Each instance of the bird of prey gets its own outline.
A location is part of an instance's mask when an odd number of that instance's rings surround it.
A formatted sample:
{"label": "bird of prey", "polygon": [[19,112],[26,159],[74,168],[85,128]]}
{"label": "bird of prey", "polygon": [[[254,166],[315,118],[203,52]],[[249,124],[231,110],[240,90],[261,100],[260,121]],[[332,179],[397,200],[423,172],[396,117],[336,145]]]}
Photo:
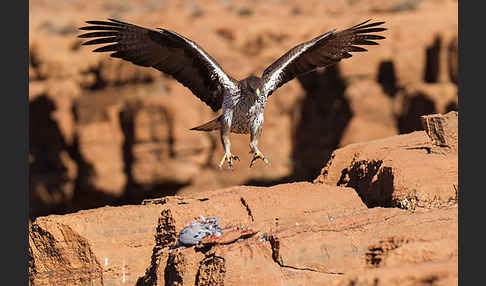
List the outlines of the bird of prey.
{"label": "bird of prey", "polygon": [[296,46],[283,55],[264,70],[261,77],[251,75],[242,80],[236,80],[225,72],[218,62],[193,41],[172,31],[163,28],[151,29],[112,19],[105,21],[85,21],[90,25],[79,28],[88,32],[77,36],[81,38],[93,38],[82,45],[107,44],[92,51],[95,52],[113,52],[109,56],[129,61],[139,66],[152,67],[171,76],[187,88],[214,111],[223,110],[220,116],[190,130],[208,131],[219,130],[225,154],[218,165],[221,169],[225,162],[232,168],[233,162],[240,159],[231,153],[230,133],[250,134],[250,151],[253,155],[250,165],[250,169],[259,158],[269,165],[269,161],[258,148],[258,140],[261,135],[264,118],[264,111],[268,97],[277,89],[297,76],[310,72],[318,68],[327,67],[352,56],[350,52],[361,52],[368,51],[361,45],[378,45],[374,40],[380,40],[386,37],[373,33],[385,31],[387,29],[379,26],[385,22],[373,22],[367,21],[340,31],[334,29]]}

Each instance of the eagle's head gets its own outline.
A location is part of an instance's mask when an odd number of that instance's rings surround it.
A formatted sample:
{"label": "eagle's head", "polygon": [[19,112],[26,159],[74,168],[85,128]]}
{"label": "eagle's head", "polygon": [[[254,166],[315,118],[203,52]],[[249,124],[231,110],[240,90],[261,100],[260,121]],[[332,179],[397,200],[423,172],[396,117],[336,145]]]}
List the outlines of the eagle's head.
{"label": "eagle's head", "polygon": [[243,94],[246,95],[254,97],[259,97],[262,93],[263,84],[263,80],[257,76],[251,75],[250,76],[246,78],[241,81],[241,85]]}

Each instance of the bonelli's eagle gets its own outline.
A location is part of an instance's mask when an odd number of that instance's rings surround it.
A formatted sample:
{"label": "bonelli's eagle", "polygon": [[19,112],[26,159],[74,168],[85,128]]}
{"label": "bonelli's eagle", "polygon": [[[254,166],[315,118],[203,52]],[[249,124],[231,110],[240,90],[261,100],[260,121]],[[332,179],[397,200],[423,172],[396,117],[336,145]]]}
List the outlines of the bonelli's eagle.
{"label": "bonelli's eagle", "polygon": [[352,56],[350,52],[361,52],[368,51],[361,45],[378,45],[374,40],[380,40],[386,37],[373,33],[385,31],[387,29],[379,26],[385,22],[372,22],[368,20],[362,23],[340,31],[332,30],[294,47],[265,69],[261,77],[251,76],[239,81],[227,74],[215,59],[194,42],[172,31],[160,28],[150,29],[112,19],[106,21],[87,21],[88,26],[79,28],[88,32],[77,36],[81,38],[93,38],[82,45],[107,44],[94,50],[93,52],[112,52],[109,56],[122,59],[144,67],[152,67],[171,76],[192,91],[191,92],[215,111],[222,109],[222,115],[190,130],[206,131],[219,130],[225,153],[219,164],[220,169],[226,161],[231,169],[234,160],[240,160],[230,152],[230,133],[250,134],[250,149],[253,157],[250,168],[258,158],[269,164],[268,160],[258,148],[258,140],[261,134],[264,120],[264,111],[268,97],[278,88],[297,76],[314,70],[319,67],[327,67]]}

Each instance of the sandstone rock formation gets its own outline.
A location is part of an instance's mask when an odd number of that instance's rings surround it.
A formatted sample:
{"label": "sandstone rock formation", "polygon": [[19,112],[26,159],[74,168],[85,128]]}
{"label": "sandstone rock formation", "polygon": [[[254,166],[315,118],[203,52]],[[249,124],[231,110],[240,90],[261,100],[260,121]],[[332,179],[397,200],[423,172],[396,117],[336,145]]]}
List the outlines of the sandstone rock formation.
{"label": "sandstone rock formation", "polygon": [[423,117],[423,121],[427,131],[418,131],[404,135],[399,135],[374,141],[352,144],[340,149],[335,150],[327,164],[322,170],[320,176],[313,182],[335,185],[353,187],[360,195],[369,207],[377,206],[396,207],[411,209],[418,207],[428,207],[432,205],[446,205],[457,200],[458,192],[458,174],[457,167],[458,163],[457,148],[457,112],[451,112],[445,115],[432,115]]}
{"label": "sandstone rock formation", "polygon": [[[443,115],[438,114],[421,117],[425,130],[368,142],[352,144],[337,150],[314,183],[304,182],[281,184],[269,187],[240,186],[179,196],[173,196],[144,200],[141,205],[105,207],[64,215],[53,215],[37,218],[29,227],[29,276],[31,285],[183,285],[425,285],[456,285],[458,281],[457,265],[458,261],[457,111]],[[237,239],[229,239],[220,243],[174,248],[178,232],[201,215],[218,218],[223,229],[249,229],[257,233]]]}
{"label": "sandstone rock formation", "polygon": [[[141,207],[137,206],[107,207],[79,212],[62,216],[54,215],[38,218],[29,229],[29,247],[30,253],[29,276],[31,280],[31,285],[119,285],[123,283],[133,284],[149,265],[157,219],[162,209],[154,205]],[[74,278],[70,274],[74,272],[78,273]]]}
{"label": "sandstone rock formation", "polygon": [[[133,285],[279,285],[287,283],[298,285],[327,285],[344,281],[361,281],[367,277],[377,277],[386,281],[398,278],[408,281],[415,279],[458,279],[453,267],[457,267],[457,206],[412,212],[395,208],[367,208],[352,189],[305,183],[293,183],[268,188],[256,187],[236,187],[205,194],[198,197],[169,197],[148,202],[144,205],[97,209],[68,215],[39,218],[32,225],[30,236],[32,258],[31,285],[47,285],[52,282],[61,285],[76,285],[85,279],[87,285],[114,285],[122,283]],[[259,231],[257,235],[231,244],[213,246],[208,249],[193,247],[170,250],[176,240],[176,233],[201,213],[219,216],[222,225],[247,225]],[[410,277],[394,268],[404,265],[415,271],[423,264],[427,269]],[[79,278],[64,274],[74,269],[79,272]],[[357,271],[365,271],[367,276],[357,275]],[[387,273],[383,276],[376,273],[376,269]],[[56,262],[61,256],[64,263]]]}
{"label": "sandstone rock formation", "polygon": [[[29,226],[29,285],[457,285],[458,229],[457,111],[458,107],[458,79],[457,0],[263,1],[152,1],[49,1],[29,0],[29,211],[33,222]],[[215,166],[222,153],[217,134],[192,132],[188,129],[217,116],[180,84],[152,69],[146,69],[96,53],[81,45],[76,33],[84,21],[111,17],[150,27],[166,27],[194,40],[219,61],[225,70],[236,78],[259,73],[292,46],[334,28],[342,28],[370,18],[387,21],[386,42],[329,69],[315,71],[286,84],[269,99],[260,147],[273,163],[271,169],[259,164],[249,170],[248,136],[232,136],[233,150],[242,160],[233,171],[220,171]],[[178,232],[198,215],[219,217],[223,226],[258,230],[257,234],[224,244],[171,249]]]}

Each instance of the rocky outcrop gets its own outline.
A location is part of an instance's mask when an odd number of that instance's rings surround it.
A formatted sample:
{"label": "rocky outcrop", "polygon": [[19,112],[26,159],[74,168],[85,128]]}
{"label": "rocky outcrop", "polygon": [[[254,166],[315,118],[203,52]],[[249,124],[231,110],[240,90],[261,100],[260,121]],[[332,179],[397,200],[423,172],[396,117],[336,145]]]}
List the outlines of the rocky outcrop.
{"label": "rocky outcrop", "polygon": [[185,121],[196,121],[204,115],[203,111],[192,115],[190,119],[183,116],[187,114],[187,109],[196,111],[198,103],[185,94],[173,96],[152,96],[146,99],[136,98],[127,101],[120,116],[125,140],[123,148],[127,170],[127,174],[131,180],[130,184],[135,184],[145,189],[149,189],[159,184],[187,185],[192,181],[198,172],[207,162],[211,147],[211,141],[206,137],[196,136],[180,125]]}
{"label": "rocky outcrop", "polygon": [[444,147],[446,152],[447,151],[455,153],[458,152],[458,144],[459,140],[458,127],[458,112],[450,112],[444,115],[437,114],[422,116],[421,118],[422,124],[427,134],[430,138],[434,146]]}
{"label": "rocky outcrop", "polygon": [[91,96],[83,96],[76,101],[74,107],[77,121],[76,138],[78,156],[82,161],[83,174],[78,177],[80,186],[79,192],[88,193],[94,190],[107,195],[109,197],[118,198],[124,195],[124,189],[127,179],[124,173],[124,163],[122,149],[122,145],[124,141],[124,136],[121,130],[121,125],[119,117],[121,107],[117,100],[117,95],[108,93],[96,93]]}
{"label": "rocky outcrop", "polygon": [[[183,285],[205,285],[209,281],[223,280],[224,285],[234,285],[262,283],[262,278],[256,269],[263,268],[270,271],[269,276],[263,280],[273,284],[283,279],[275,254],[271,246],[271,242],[277,232],[299,225],[303,227],[314,224],[318,218],[328,215],[340,216],[365,208],[353,190],[336,187],[319,186],[308,183],[281,184],[270,188],[256,187],[236,187],[210,193],[191,199],[180,198],[176,200],[166,199],[164,203],[165,212],[159,221],[157,239],[158,243],[153,250],[158,263],[148,270],[140,285],[175,285],[174,276]],[[252,237],[229,245],[215,245],[210,250],[191,248],[169,250],[175,243],[177,231],[181,229],[190,221],[201,214],[218,217],[223,228],[233,226],[247,227],[259,231]],[[322,194],[327,194],[329,200],[322,201]],[[168,267],[173,272],[169,278],[167,275]],[[226,207],[222,210],[219,206],[224,202]]]}
{"label": "rocky outcrop", "polygon": [[[61,216],[55,215],[37,218],[29,227],[29,276],[31,285],[45,285],[52,283],[67,285],[113,285],[121,283],[131,285],[374,285],[427,285],[431,283],[442,285],[455,285],[458,281],[457,265],[458,261],[457,111],[442,115],[438,114],[421,117],[425,130],[368,142],[352,144],[337,150],[314,183],[305,182],[282,184],[271,187],[240,186],[189,195],[173,196],[144,200],[141,205],[99,208]],[[224,234],[219,238],[205,238],[197,246],[177,247],[178,233],[189,223],[201,216],[217,217]]]}
{"label": "rocky outcrop", "polygon": [[103,278],[102,267],[91,250],[91,242],[87,240],[67,225],[60,223],[44,223],[40,221],[29,227],[29,285],[35,286],[46,285],[103,285]]}
{"label": "rocky outcrop", "polygon": [[409,133],[413,131],[423,130],[420,116],[438,113],[444,114],[450,111],[456,111],[458,104],[458,91],[457,86],[451,83],[440,83],[436,84],[424,83],[419,83],[417,84],[413,84],[398,92],[393,103],[393,111],[397,119],[397,126],[401,133]]}
{"label": "rocky outcrop", "polygon": [[[217,216],[223,226],[233,226],[247,225],[259,230],[259,237],[265,232],[270,232],[272,228],[289,227],[298,221],[303,224],[320,215],[316,213],[307,218],[302,217],[302,212],[307,209],[315,210],[320,213],[325,210],[331,211],[335,216],[365,207],[353,190],[336,187],[325,187],[308,183],[301,183],[278,186],[270,189],[254,187],[239,187],[207,193],[200,197],[170,197],[146,202],[141,206],[107,207],[60,216],[53,215],[36,219],[32,226],[30,234],[30,247],[34,253],[35,267],[31,269],[31,278],[36,283],[41,283],[44,276],[59,277],[59,282],[67,278],[62,269],[76,266],[74,261],[83,260],[81,256],[88,252],[101,268],[103,285],[117,284],[122,281],[132,286],[136,281],[157,281],[163,285],[167,275],[171,277],[181,275],[195,279],[197,274],[185,271],[173,274],[171,269],[182,267],[186,270],[187,265],[177,266],[177,262],[182,258],[169,257],[169,247],[174,245],[177,232],[198,215]],[[72,239],[65,239],[65,232],[56,231],[60,226],[67,228],[76,234],[79,240],[89,241],[81,253],[72,250],[78,243]],[[62,250],[74,257],[65,257],[61,269],[52,266],[47,275],[43,270],[53,260],[58,259],[51,255]],[[322,192],[330,192],[329,195],[341,203],[337,206],[334,202],[324,203],[320,200]],[[50,242],[49,249],[36,246],[48,238]],[[296,188],[306,194],[305,199],[298,201],[299,192],[294,192]],[[99,286],[101,281],[87,279],[87,283],[95,282]],[[42,235],[38,235],[37,229],[43,229]],[[194,260],[195,265],[199,265],[200,260]],[[95,275],[93,270],[85,275]],[[195,248],[187,248],[193,252]]]}
{"label": "rocky outcrop", "polygon": [[456,260],[451,262],[427,262],[416,265],[410,265],[395,267],[380,268],[350,275],[337,283],[337,286],[356,285],[362,286],[383,285],[439,285],[458,285],[458,273],[457,264]]}
{"label": "rocky outcrop", "polygon": [[[277,5],[271,1],[140,1],[134,2],[104,1],[34,1],[29,1],[29,205],[32,222],[29,226],[29,284],[37,285],[457,285],[458,223],[457,116],[458,82],[457,0],[391,1],[371,0],[349,1],[282,1]],[[77,28],[90,19],[104,19],[111,17],[150,27],[166,27],[192,39],[206,49],[235,79],[259,73],[290,48],[330,29],[346,27],[369,18],[387,21],[386,41],[329,69],[312,72],[286,84],[269,98],[260,147],[272,163],[271,169],[259,164],[249,170],[248,136],[232,136],[232,151],[242,159],[233,171],[221,171],[215,166],[223,154],[217,133],[188,132],[190,128],[217,117],[186,88],[153,69],[137,67],[82,47]],[[219,217],[222,226],[234,230],[251,230],[246,237],[235,231],[215,242],[171,250],[181,229],[200,215]]]}
{"label": "rocky outcrop", "polygon": [[[154,235],[161,207],[154,205],[148,206],[137,206],[105,207],[61,216],[53,215],[36,219],[30,228],[29,239],[30,260],[29,275],[32,285],[116,285],[122,284],[133,285],[139,276],[143,275],[144,271],[150,264],[150,259],[154,241]],[[71,273],[79,273],[80,274],[72,277]]]}
{"label": "rocky outcrop", "polygon": [[354,144],[335,150],[327,164],[322,170],[320,176],[313,182],[352,187],[357,191],[369,207],[380,206],[413,209],[417,207],[429,207],[433,205],[446,205],[457,201],[458,193],[457,118],[457,112],[451,112],[445,115],[434,115],[423,117],[423,121],[427,131],[418,131],[404,135],[399,135],[379,140]]}
{"label": "rocky outcrop", "polygon": [[[39,217],[32,225],[30,235],[31,262],[30,275],[32,285],[41,285],[46,277],[56,277],[56,282],[65,283],[72,277],[65,272],[81,268],[78,280],[90,285],[111,285],[123,283],[131,285],[284,285],[288,283],[299,285],[345,285],[354,281],[363,283],[377,279],[381,282],[398,281],[393,283],[433,280],[450,285],[457,282],[457,261],[458,251],[457,206],[417,210],[413,212],[396,208],[367,208],[353,189],[321,184],[293,183],[269,187],[235,187],[192,196],[170,197],[148,200],[137,206],[107,207],[61,216]],[[231,227],[248,228],[258,231],[255,235],[224,243],[171,249],[175,245],[178,232],[198,215],[217,216],[223,228]],[[66,240],[66,231],[56,231],[61,227],[70,231],[70,238]],[[63,258],[63,263],[53,264],[59,256]],[[49,240],[49,248],[41,247],[46,240]],[[78,266],[77,261],[83,261],[83,266]]]}

